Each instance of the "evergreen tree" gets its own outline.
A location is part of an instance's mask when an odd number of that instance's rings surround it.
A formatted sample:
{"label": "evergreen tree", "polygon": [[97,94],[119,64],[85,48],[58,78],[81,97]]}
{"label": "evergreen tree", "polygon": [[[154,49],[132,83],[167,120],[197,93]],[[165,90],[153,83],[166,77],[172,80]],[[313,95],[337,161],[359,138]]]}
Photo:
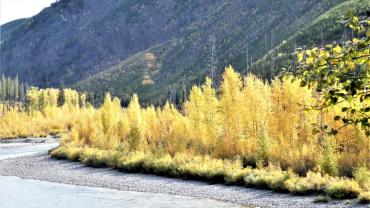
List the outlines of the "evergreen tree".
{"label": "evergreen tree", "polygon": [[64,89],[63,89],[59,90],[59,92],[57,101],[57,105],[58,107],[62,107],[65,103],[65,93]]}
{"label": "evergreen tree", "polygon": [[258,140],[258,144],[256,156],[257,165],[260,166],[267,166],[268,164],[268,141],[265,133],[263,129],[262,132],[261,132]]}
{"label": "evergreen tree", "polygon": [[0,100],[3,101],[6,99],[6,80],[4,75],[1,76],[0,85]]}
{"label": "evergreen tree", "polygon": [[178,109],[181,108],[183,101],[182,102],[181,97],[177,91],[176,92],[175,101],[175,105]]}
{"label": "evergreen tree", "polygon": [[332,176],[334,176],[338,175],[338,157],[336,151],[336,143],[333,137],[328,137],[324,139],[323,152],[322,150],[321,162],[320,164],[323,172]]}
{"label": "evergreen tree", "polygon": [[6,80],[6,100],[11,100],[12,98],[12,92],[11,79],[9,76]]}
{"label": "evergreen tree", "polygon": [[25,89],[23,83],[21,83],[19,89],[19,99],[21,103],[25,103]]}
{"label": "evergreen tree", "polygon": [[182,89],[182,102],[185,103],[187,98],[187,93],[185,84],[183,84]]}
{"label": "evergreen tree", "polygon": [[17,74],[13,82],[13,93],[14,99],[15,101],[19,101],[19,86],[20,88],[19,83],[19,78]]}

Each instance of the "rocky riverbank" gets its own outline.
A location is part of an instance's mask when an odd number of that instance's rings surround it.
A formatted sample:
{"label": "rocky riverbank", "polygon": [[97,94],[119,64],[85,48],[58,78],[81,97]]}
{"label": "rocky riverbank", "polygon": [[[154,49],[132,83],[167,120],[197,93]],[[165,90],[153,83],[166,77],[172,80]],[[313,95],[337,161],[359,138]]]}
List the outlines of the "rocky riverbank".
{"label": "rocky riverbank", "polygon": [[77,162],[70,162],[51,159],[48,155],[43,154],[11,159],[0,160],[0,175],[5,176],[17,176],[23,178],[84,186],[101,187],[110,188],[125,191],[130,191],[160,193],[206,198],[256,207],[347,207],[360,206],[355,203],[348,201],[336,201],[328,203],[314,203],[316,196],[295,196],[288,194],[275,193],[275,192],[250,188],[232,186],[216,185],[212,185],[202,182],[192,181],[161,177],[150,175],[124,173],[109,169],[98,169],[87,167]]}

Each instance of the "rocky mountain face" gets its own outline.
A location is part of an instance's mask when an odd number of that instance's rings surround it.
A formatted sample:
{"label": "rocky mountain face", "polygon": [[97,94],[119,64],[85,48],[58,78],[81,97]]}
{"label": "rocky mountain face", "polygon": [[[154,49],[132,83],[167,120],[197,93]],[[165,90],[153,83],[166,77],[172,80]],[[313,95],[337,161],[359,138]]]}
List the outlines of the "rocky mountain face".
{"label": "rocky mountain face", "polygon": [[[231,64],[241,71],[245,71],[253,66],[255,62],[296,34],[308,23],[312,22],[331,9],[344,3],[344,0],[262,0],[92,0],[60,0],[34,17],[15,21],[1,26],[0,49],[0,70],[7,75],[14,76],[18,74],[21,80],[41,87],[50,87],[71,86],[81,90],[86,90],[101,96],[104,92],[109,91],[122,98],[127,98],[133,93],[138,93],[146,103],[168,99],[168,94],[175,94],[184,87],[202,82],[206,74],[217,80],[224,66]],[[275,72],[265,67],[263,72],[254,70],[258,73],[271,77]]]}
{"label": "rocky mountain face", "polygon": [[[1,70],[7,74],[13,75],[17,73],[25,80],[43,86],[53,86],[63,84],[67,85],[82,79],[89,74],[98,72],[132,55],[171,38],[179,36],[183,31],[179,30],[191,21],[191,13],[175,19],[169,19],[173,15],[171,10],[178,5],[172,1],[161,1],[157,3],[153,1],[123,1],[109,0],[105,1],[95,0],[61,0],[34,17],[23,21],[11,27],[4,25],[2,29],[1,50]],[[193,13],[201,13],[194,9]]]}

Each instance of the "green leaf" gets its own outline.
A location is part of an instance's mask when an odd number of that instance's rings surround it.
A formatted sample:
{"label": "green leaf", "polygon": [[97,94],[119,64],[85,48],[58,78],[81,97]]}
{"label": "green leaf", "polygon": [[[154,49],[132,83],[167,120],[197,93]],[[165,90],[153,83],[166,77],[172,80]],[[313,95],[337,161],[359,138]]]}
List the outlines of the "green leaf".
{"label": "green leaf", "polygon": [[338,131],[334,129],[332,129],[329,133],[329,135],[334,136],[338,134]]}
{"label": "green leaf", "polygon": [[350,122],[349,119],[344,118],[342,119],[343,123],[348,124]]}
{"label": "green leaf", "polygon": [[316,129],[318,128],[313,128],[312,130],[312,134],[315,135],[319,133],[320,131]]}
{"label": "green leaf", "polygon": [[300,87],[304,87],[308,84],[304,81],[301,81],[300,83]]}

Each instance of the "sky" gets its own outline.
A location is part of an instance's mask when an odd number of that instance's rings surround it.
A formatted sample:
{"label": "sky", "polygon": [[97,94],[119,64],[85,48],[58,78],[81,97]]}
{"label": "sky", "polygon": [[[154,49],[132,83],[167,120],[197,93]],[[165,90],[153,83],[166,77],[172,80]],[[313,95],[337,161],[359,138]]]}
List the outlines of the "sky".
{"label": "sky", "polygon": [[22,18],[30,17],[38,13],[44,8],[50,6],[50,4],[56,1],[57,0],[0,0],[0,25],[17,19]]}

